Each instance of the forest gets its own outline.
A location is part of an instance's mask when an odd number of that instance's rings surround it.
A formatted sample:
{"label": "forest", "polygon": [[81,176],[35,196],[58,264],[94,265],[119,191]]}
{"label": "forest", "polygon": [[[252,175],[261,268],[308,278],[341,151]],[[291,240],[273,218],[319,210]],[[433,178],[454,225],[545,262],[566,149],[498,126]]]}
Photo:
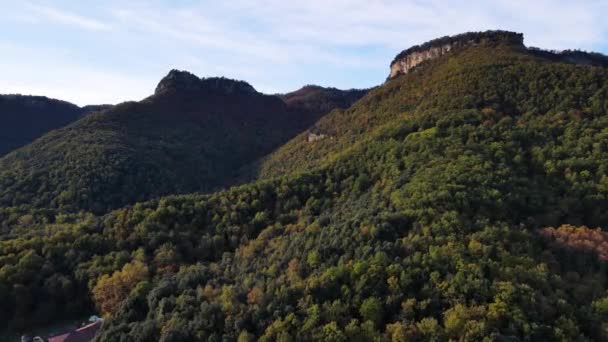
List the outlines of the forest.
{"label": "forest", "polygon": [[[97,341],[599,341],[608,340],[608,235],[608,121],[608,71],[601,67],[570,64],[549,59],[505,43],[472,46],[429,62],[422,71],[399,76],[372,90],[349,108],[335,109],[315,123],[315,129],[331,138],[308,143],[306,130],[262,158],[245,165],[229,165],[243,184],[215,192],[129,198],[134,190],[114,183],[100,210],[68,195],[30,205],[18,196],[36,198],[54,187],[35,182],[35,176],[2,194],[0,213],[0,319],[4,330],[22,332],[55,319],[97,312],[106,317]],[[97,186],[75,180],[75,192],[86,194]],[[120,169],[126,179],[139,179],[138,168]],[[198,182],[204,176],[193,173],[183,180]],[[0,184],[13,184],[11,179],[0,177]],[[35,146],[20,152],[35,155]],[[2,159],[1,166],[17,159]]]}

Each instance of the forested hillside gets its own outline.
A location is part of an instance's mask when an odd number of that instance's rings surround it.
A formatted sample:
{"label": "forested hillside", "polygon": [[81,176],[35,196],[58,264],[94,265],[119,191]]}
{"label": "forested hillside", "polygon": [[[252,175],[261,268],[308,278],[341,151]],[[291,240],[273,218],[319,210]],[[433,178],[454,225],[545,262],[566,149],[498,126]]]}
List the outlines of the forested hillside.
{"label": "forested hillside", "polygon": [[[121,208],[104,215],[63,212],[63,206],[3,208],[0,214],[5,229],[0,242],[0,319],[12,331],[23,331],[33,324],[96,310],[107,318],[96,341],[448,341],[607,341],[608,301],[606,270],[608,208],[608,71],[604,68],[559,62],[500,41],[469,47],[425,63],[413,72],[392,79],[374,89],[347,110],[336,109],[257,164],[259,180],[216,193],[170,196]],[[169,104],[189,108],[187,98]],[[142,110],[138,118],[155,113]],[[67,128],[78,129],[81,122]],[[309,140],[312,131],[318,139]]]}
{"label": "forested hillside", "polygon": [[344,109],[349,107],[366,94],[368,90],[353,89],[349,90],[342,90],[334,88],[328,88],[312,85],[307,85],[296,91],[287,94],[279,95],[288,106],[291,111],[310,116],[310,113],[318,113],[312,122],[316,121],[323,116],[319,114],[325,114],[336,108],[340,108]]}
{"label": "forested hillside", "polygon": [[66,102],[39,96],[7,95],[0,95],[0,157],[11,151],[29,143],[46,133],[52,130],[66,125],[89,113],[102,110],[109,106],[101,105],[86,106],[81,108],[73,104]]}
{"label": "forested hillside", "polygon": [[309,132],[304,132],[264,159],[259,169],[259,177],[271,177],[318,166],[330,160],[338,153],[367,140],[369,134],[382,126],[388,127],[396,125],[406,119],[416,116],[422,120],[443,115],[444,111],[471,108],[509,114],[546,113],[550,111],[567,113],[593,110],[600,113],[604,108],[606,92],[603,76],[606,68],[590,67],[554,62],[550,59],[539,58],[537,50],[525,51],[507,44],[483,46],[455,52],[444,58],[427,62],[423,67],[430,70],[417,72],[389,81],[381,87],[371,90],[369,95],[346,110],[337,110],[315,123],[314,131],[325,135],[328,139],[307,143]]}
{"label": "forested hillside", "polygon": [[140,102],[128,102],[86,117],[64,128],[51,132],[33,143],[0,160],[0,206],[29,206],[37,208],[54,208],[69,212],[84,210],[100,213],[139,201],[143,201],[163,195],[200,191],[207,192],[231,182],[240,167],[265,155],[303,130],[328,111],[336,107],[347,106],[363,94],[318,99],[324,91],[293,106],[278,97],[259,93],[247,83],[221,78],[200,79],[192,74],[174,70],[161,80],[154,95]]}

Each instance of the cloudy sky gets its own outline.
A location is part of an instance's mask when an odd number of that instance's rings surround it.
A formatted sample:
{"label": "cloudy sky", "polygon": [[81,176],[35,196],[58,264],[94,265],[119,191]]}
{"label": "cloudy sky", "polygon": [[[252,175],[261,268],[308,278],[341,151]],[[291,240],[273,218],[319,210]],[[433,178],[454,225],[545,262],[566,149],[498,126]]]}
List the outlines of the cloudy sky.
{"label": "cloudy sky", "polygon": [[42,95],[63,99],[79,104],[110,103],[140,99],[152,93],[158,81],[172,68],[188,70],[200,76],[223,76],[246,80],[260,91],[271,93],[295,90],[305,84],[317,84],[342,88],[361,88],[381,84],[388,73],[389,64],[395,54],[408,47],[440,36],[491,29],[507,29],[525,33],[525,45],[554,49],[574,48],[608,53],[608,0],[348,0],[214,0],[204,1],[182,0],[108,0],[104,1],[88,0],[0,0],[0,93],[16,93]]}

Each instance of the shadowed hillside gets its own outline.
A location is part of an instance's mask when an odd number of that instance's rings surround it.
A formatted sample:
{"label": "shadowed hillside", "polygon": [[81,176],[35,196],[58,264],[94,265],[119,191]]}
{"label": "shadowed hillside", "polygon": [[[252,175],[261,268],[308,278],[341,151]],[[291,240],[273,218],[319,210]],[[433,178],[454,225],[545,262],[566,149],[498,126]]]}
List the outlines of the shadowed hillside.
{"label": "shadowed hillside", "polygon": [[7,153],[31,142],[46,133],[54,129],[62,127],[89,113],[109,108],[111,106],[103,105],[86,106],[82,108],[70,103],[62,101],[39,96],[7,95],[0,95],[0,157]]}
{"label": "shadowed hillside", "polygon": [[[160,82],[154,95],[140,102],[124,103],[98,113],[92,114],[68,126],[52,132],[23,148],[0,160],[0,204],[6,206],[28,205],[40,208],[56,208],[67,211],[88,210],[99,213],[127,204],[169,194],[200,191],[208,192],[229,182],[240,167],[270,152],[304,129],[330,109],[349,104],[356,95],[344,100],[332,90],[332,95],[316,102],[324,90],[292,106],[276,96],[264,95],[245,82],[219,78],[201,79],[189,73],[173,70]],[[78,107],[73,106],[74,113],[78,113]]]}

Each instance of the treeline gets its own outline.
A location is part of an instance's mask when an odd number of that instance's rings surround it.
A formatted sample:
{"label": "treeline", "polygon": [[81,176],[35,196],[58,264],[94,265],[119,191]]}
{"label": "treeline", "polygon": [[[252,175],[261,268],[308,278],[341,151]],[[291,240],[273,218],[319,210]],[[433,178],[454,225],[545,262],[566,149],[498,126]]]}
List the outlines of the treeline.
{"label": "treeline", "polygon": [[577,50],[565,50],[561,51],[551,50],[545,50],[534,47],[529,47],[528,50],[531,54],[542,58],[560,62],[564,62],[578,64],[590,65],[602,67],[608,67],[608,56],[600,53]]}

